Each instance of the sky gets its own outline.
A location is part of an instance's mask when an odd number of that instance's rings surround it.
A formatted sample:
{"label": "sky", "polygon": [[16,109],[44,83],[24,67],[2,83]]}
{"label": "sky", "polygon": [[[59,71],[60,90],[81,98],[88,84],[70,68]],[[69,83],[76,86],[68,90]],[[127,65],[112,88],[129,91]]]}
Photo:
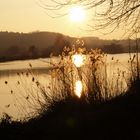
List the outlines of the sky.
{"label": "sky", "polygon": [[107,35],[102,34],[103,31],[91,31],[88,25],[94,24],[94,22],[91,23],[91,16],[93,11],[87,11],[86,14],[86,19],[84,22],[80,23],[74,23],[70,21],[70,19],[69,15],[64,16],[57,18],[53,18],[47,15],[51,13],[49,13],[38,4],[38,0],[0,0],[0,31],[19,32],[25,32],[25,33],[37,31],[44,31],[57,32],[76,37],[88,36],[92,36],[101,38],[106,39],[120,39],[121,37],[121,30],[115,32],[111,34],[107,34]]}

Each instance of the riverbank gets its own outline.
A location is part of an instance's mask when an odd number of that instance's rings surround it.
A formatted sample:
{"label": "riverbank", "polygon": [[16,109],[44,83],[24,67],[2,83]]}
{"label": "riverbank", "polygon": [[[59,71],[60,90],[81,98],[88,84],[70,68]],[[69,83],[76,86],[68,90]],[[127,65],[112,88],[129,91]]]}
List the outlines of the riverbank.
{"label": "riverbank", "polygon": [[11,122],[8,116],[3,119],[0,126],[0,137],[7,139],[21,140],[30,139],[69,139],[94,139],[98,140],[103,139],[111,139],[116,140],[121,139],[126,140],[124,139],[129,139],[133,140],[140,139],[140,100],[139,89],[140,81],[138,80],[130,89],[126,94],[117,97],[108,101],[100,103],[101,104],[95,103],[89,103],[83,99],[79,100],[72,98],[65,100],[66,101],[57,102],[52,106],[48,112],[45,112],[38,117],[31,119],[27,122]]}

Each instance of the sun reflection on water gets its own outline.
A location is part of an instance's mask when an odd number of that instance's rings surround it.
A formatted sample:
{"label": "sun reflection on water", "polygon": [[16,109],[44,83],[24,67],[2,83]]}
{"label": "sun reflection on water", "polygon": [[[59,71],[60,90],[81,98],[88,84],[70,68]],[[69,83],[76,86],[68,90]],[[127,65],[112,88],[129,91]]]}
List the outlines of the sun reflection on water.
{"label": "sun reflection on water", "polygon": [[83,87],[82,82],[79,80],[77,80],[75,84],[75,95],[79,97],[80,98],[82,93]]}

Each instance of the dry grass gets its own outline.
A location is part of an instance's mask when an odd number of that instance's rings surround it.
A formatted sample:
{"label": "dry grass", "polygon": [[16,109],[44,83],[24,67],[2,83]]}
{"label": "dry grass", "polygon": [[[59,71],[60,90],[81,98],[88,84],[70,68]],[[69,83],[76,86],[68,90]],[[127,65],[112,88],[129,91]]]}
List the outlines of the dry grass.
{"label": "dry grass", "polygon": [[[23,110],[27,114],[26,119],[27,120],[34,116],[34,117],[39,115],[45,112],[54,104],[60,101],[65,100],[71,98],[82,100],[88,103],[100,103],[111,99],[117,96],[125,94],[126,92],[131,86],[135,81],[139,79],[138,75],[139,71],[137,64],[136,54],[128,61],[128,72],[121,70],[117,67],[117,71],[113,72],[113,67],[119,64],[119,60],[115,60],[112,57],[111,67],[107,60],[107,55],[105,54],[99,49],[87,51],[85,48],[81,48],[83,44],[79,41],[71,48],[65,47],[61,55],[56,59],[51,54],[50,59],[50,64],[52,67],[49,72],[50,77],[49,80],[50,80],[49,85],[45,85],[40,82],[37,73],[33,71],[31,63],[29,71],[18,73],[20,80],[16,82],[18,85],[22,85],[25,93],[22,97],[30,107],[34,110],[32,114],[25,110],[24,105],[25,102],[21,103],[20,110]],[[83,59],[83,64],[81,67],[77,67],[73,62],[73,56],[77,54],[83,56],[84,60]],[[76,96],[75,91],[75,83],[79,80],[82,84],[82,91],[80,99]],[[24,78],[25,76],[31,80],[31,90],[27,89],[26,84],[27,81]],[[4,84],[8,84],[7,80]],[[110,67],[110,71],[108,70]],[[13,90],[10,91],[13,92]]]}

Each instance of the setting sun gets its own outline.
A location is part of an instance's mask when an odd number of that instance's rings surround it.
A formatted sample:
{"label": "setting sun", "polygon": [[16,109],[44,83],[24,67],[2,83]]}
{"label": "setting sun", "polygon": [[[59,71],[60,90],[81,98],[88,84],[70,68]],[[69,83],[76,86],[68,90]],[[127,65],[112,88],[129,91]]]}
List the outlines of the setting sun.
{"label": "setting sun", "polygon": [[72,22],[83,22],[85,19],[85,15],[86,17],[85,11],[82,7],[78,6],[73,7],[71,8],[69,13],[70,19]]}
{"label": "setting sun", "polygon": [[80,66],[84,65],[84,61],[85,59],[83,55],[79,54],[76,54],[72,56],[72,61],[75,65],[77,67],[82,67]]}

